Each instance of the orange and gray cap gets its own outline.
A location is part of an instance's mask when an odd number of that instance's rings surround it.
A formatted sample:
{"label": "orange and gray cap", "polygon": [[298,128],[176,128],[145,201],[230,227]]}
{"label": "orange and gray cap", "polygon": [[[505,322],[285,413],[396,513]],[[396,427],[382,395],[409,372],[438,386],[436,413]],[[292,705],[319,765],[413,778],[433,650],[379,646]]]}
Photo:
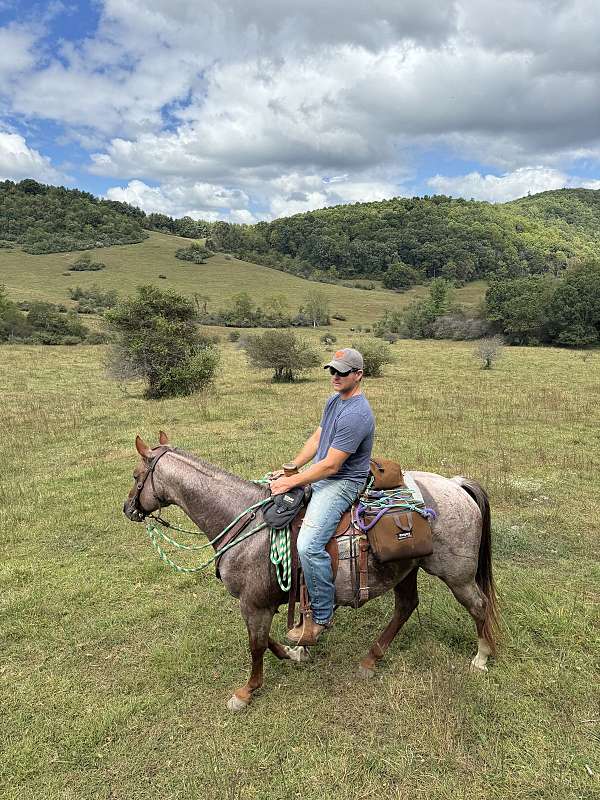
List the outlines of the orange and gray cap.
{"label": "orange and gray cap", "polygon": [[362,354],[357,350],[350,348],[345,348],[335,352],[334,356],[330,362],[324,365],[324,369],[332,367],[341,372],[346,372],[352,370],[363,370],[364,363]]}

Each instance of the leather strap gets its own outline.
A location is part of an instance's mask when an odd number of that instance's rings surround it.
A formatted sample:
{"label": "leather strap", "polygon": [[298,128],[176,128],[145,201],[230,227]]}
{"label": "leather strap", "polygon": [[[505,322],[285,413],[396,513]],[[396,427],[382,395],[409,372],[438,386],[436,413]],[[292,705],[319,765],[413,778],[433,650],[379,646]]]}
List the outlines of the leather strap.
{"label": "leather strap", "polygon": [[366,602],[369,598],[368,571],[368,557],[369,543],[365,536],[359,540],[359,602]]}
{"label": "leather strap", "polygon": [[[234,540],[248,525],[252,521],[256,518],[256,511],[254,510],[241,519],[228,532],[219,543],[219,548],[222,548]],[[219,564],[223,554],[215,559],[215,572],[216,576],[220,581]]]}
{"label": "leather strap", "polygon": [[291,566],[292,571],[291,580],[291,585],[289,595],[287,620],[288,630],[294,626],[295,608],[296,603],[300,595],[299,589],[300,583],[300,567],[298,554],[297,541],[300,528],[304,518],[305,510],[303,509],[299,513],[292,521],[290,528]]}

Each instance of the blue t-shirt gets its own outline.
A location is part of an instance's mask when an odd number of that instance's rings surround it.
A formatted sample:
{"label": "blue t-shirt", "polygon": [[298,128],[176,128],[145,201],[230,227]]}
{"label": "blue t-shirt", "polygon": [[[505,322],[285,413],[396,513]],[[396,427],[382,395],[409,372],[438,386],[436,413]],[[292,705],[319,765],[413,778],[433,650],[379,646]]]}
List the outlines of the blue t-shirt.
{"label": "blue t-shirt", "polygon": [[335,393],[327,400],[320,424],[322,430],[318,450],[314,460],[315,463],[324,459],[330,447],[343,451],[350,454],[338,472],[331,477],[337,479],[347,479],[364,480],[369,472],[369,463],[372,450],[375,428],[374,416],[366,398],[362,393],[343,401],[339,394]]}

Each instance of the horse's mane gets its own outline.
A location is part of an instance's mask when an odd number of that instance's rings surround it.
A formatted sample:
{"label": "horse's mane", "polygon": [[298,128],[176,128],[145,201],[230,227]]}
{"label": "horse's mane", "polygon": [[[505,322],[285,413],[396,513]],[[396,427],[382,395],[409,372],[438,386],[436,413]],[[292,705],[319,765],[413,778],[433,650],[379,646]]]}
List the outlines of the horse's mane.
{"label": "horse's mane", "polygon": [[210,478],[226,478],[245,490],[254,489],[257,494],[264,493],[264,487],[245,479],[179,448],[172,448],[169,452],[184,463]]}

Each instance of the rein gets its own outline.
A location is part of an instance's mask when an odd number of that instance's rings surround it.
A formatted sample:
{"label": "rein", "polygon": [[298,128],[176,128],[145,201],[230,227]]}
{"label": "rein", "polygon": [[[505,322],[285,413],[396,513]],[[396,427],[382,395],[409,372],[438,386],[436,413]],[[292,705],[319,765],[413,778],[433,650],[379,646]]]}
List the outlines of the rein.
{"label": "rein", "polygon": [[[174,526],[160,516],[160,507],[158,515],[144,513],[144,518],[152,521],[146,522],[146,529],[152,543],[160,558],[174,570],[180,573],[191,574],[200,572],[218,560],[224,553],[260,531],[270,527],[264,522],[242,534],[243,529],[256,517],[256,511],[273,499],[271,495],[252,505],[243,511],[216,536],[202,545],[189,545],[181,544],[164,532],[163,527],[194,536],[205,535],[200,531],[193,531]],[[270,528],[270,544],[269,553],[271,562],[275,567],[278,583],[283,592],[289,592],[291,585],[291,551],[289,526],[281,529]],[[215,555],[196,567],[183,567],[169,557],[161,545],[161,541],[180,550],[191,551],[201,551],[216,544],[242,521],[238,531],[234,532],[232,539],[216,549]],[[157,462],[169,450],[165,450],[155,458],[138,489],[135,499],[137,501],[149,474],[152,475]],[[263,478],[252,482],[259,484],[268,483],[267,479]],[[160,506],[160,501],[154,489],[153,477],[151,477],[154,495]]]}

